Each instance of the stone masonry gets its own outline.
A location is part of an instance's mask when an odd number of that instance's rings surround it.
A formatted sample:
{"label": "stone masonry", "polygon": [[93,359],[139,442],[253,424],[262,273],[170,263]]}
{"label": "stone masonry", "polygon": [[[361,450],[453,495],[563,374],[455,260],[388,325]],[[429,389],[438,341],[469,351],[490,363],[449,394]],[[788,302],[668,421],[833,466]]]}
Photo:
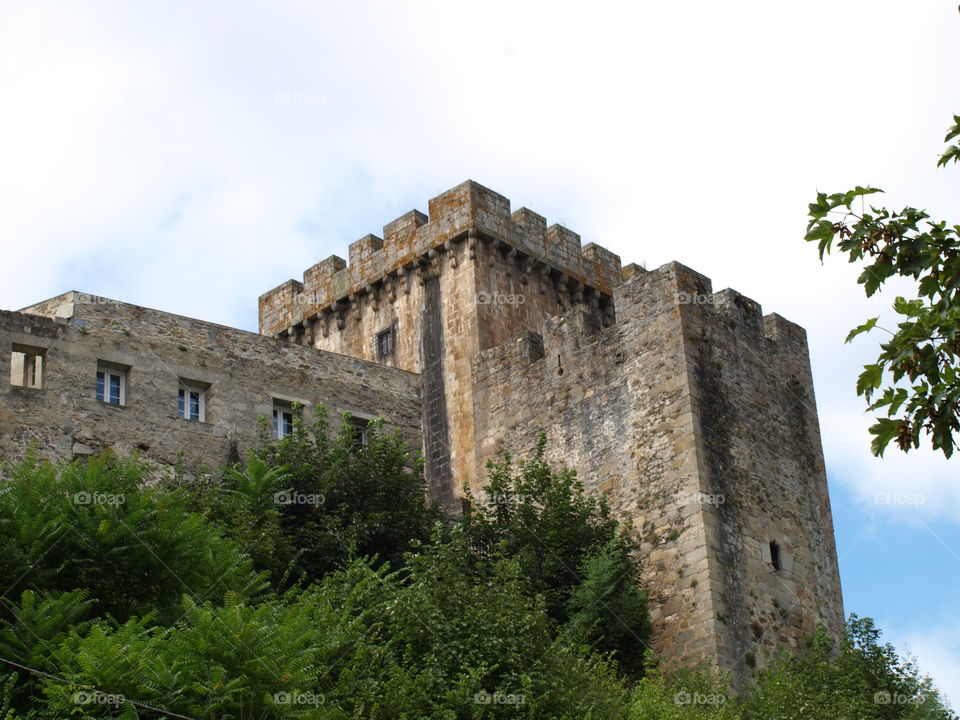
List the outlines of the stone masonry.
{"label": "stone masonry", "polygon": [[[511,213],[508,199],[470,180],[429,201],[429,216],[414,210],[384,227],[382,238],[370,234],[349,246],[349,263],[334,255],[260,298],[260,331],[278,338],[421,373],[424,441],[431,496],[456,511],[465,484],[478,491],[485,480],[485,461],[507,449],[521,456],[534,448],[539,431],[548,433],[548,459],[574,468],[590,491],[604,493],[638,538],[653,609],[655,649],[671,664],[711,660],[740,678],[778,648],[794,646],[820,623],[837,634],[844,619],[828,492],[804,330],[776,315],[762,315],[758,304],[728,289],[714,294],[709,279],[676,263],[648,272],[593,244],[581,247],[578,235],[524,208]],[[385,355],[378,336],[395,335],[393,351]]]}
{"label": "stone masonry", "polygon": [[[68,293],[17,312],[0,312],[0,373],[12,380],[0,404],[0,454],[20,456],[32,440],[48,456],[67,460],[109,447],[138,451],[157,464],[171,464],[182,449],[187,463],[216,465],[237,457],[257,442],[258,418],[300,402],[306,421],[318,401],[334,419],[347,410],[362,418],[382,417],[424,454],[430,497],[452,513],[460,512],[464,486],[481,493],[486,461],[506,450],[521,457],[533,450],[540,431],[548,433],[547,458],[574,468],[590,492],[603,493],[638,541],[654,622],[653,647],[668,666],[707,661],[741,679],[779,648],[794,647],[819,624],[838,634],[844,618],[829,498],[804,330],[730,289],[714,293],[709,279],[675,262],[652,271],[620,263],[619,257],[524,208],[512,212],[506,198],[470,180],[429,201],[429,216],[414,210],[349,246],[349,262],[333,255],[259,298],[260,335],[78,293]],[[199,389],[205,400],[203,423],[178,418],[177,391],[183,387]],[[125,378],[123,404],[98,402],[93,385],[99,371]]]}
{"label": "stone masonry", "polygon": [[[401,429],[407,442],[417,449],[421,445],[419,378],[413,374],[369,362],[294,345],[264,336],[76,292],[69,292],[19,312],[0,311],[0,340],[7,350],[0,355],[0,377],[11,378],[10,360],[24,350],[43,357],[42,387],[21,387],[8,383],[0,400],[0,455],[5,458],[20,457],[32,441],[44,458],[66,460],[110,448],[125,453],[135,450],[154,465],[173,465],[182,451],[185,467],[214,466],[245,456],[247,449],[258,445],[260,417],[270,420],[274,406],[302,405],[303,420],[313,422],[313,407],[322,403],[334,428],[345,411],[364,419],[384,416],[388,426]],[[205,391],[205,421],[192,423],[178,417],[178,388],[183,384]],[[96,373],[103,368],[125,377],[125,400],[117,406],[95,399]]]}

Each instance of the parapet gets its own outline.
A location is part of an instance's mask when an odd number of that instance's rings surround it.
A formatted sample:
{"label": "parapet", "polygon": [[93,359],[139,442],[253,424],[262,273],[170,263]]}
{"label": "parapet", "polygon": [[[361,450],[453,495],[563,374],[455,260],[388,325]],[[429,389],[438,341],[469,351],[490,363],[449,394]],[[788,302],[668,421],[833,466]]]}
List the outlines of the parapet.
{"label": "parapet", "polygon": [[302,282],[291,280],[262,295],[259,300],[260,330],[261,334],[276,335],[346,301],[356,295],[371,291],[389,278],[399,276],[422,264],[433,254],[452,251],[455,244],[484,242],[508,246],[526,258],[528,262],[561,273],[609,297],[624,275],[618,255],[592,243],[582,248],[579,235],[560,225],[547,226],[546,219],[525,207],[512,212],[507,198],[473,181],[467,181],[428,201],[429,217],[418,210],[412,210],[384,226],[382,237],[369,234],[349,245],[348,263],[334,255],[304,271]]}
{"label": "parapet", "polygon": [[27,314],[36,315],[52,318],[69,318],[73,316],[74,312],[74,307],[79,298],[81,302],[86,298],[93,298],[94,296],[83,294],[76,291],[68,291],[54,297],[32,305],[22,309],[19,312]]}

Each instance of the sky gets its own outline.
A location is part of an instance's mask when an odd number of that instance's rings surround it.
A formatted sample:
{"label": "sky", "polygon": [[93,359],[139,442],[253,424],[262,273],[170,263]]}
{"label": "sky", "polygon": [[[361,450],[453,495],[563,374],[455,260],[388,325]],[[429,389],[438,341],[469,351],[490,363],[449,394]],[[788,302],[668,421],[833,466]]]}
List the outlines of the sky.
{"label": "sky", "polygon": [[935,168],[951,115],[959,110],[960,15],[954,2],[862,0],[687,2],[276,2],[61,3],[3,0],[0,9],[0,309],[15,309],[73,289],[256,331],[257,296],[332,254],[346,255],[346,245],[465,180],[473,179],[595,242],[650,269],[675,259],[712,278],[714,290],[731,287],[807,328],[831,492],[846,611],[875,618],[897,648],[911,653],[960,707],[960,482],[956,463],[924,450],[874,459],[868,451],[870,418],[853,389],[861,366],[876,356],[877,335],[842,344],[848,330],[874,314],[890,321],[892,295],[912,291],[906,284],[868,301],[854,281],[859,271],[836,256],[820,264],[815,247],[803,241],[807,205],[819,190],[832,192],[867,183],[887,191],[877,202],[926,208],[936,218],[959,222],[960,168]]}

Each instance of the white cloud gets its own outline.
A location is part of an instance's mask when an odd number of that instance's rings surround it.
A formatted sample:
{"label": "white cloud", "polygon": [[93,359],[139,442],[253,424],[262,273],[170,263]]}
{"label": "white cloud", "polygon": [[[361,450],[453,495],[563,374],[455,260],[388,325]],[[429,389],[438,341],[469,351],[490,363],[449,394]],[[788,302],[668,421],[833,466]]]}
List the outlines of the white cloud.
{"label": "white cloud", "polygon": [[953,708],[960,708],[960,622],[954,613],[938,618],[927,618],[923,625],[904,629],[900,632],[888,632],[889,639],[901,653],[909,653],[916,657],[921,671],[932,678]]}

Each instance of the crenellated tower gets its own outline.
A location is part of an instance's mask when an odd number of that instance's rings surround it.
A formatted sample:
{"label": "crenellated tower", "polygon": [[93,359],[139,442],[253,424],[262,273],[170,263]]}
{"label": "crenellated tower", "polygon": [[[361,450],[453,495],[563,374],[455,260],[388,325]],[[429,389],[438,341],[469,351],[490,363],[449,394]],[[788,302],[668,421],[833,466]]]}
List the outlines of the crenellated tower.
{"label": "crenellated tower", "polygon": [[741,679],[779,648],[795,646],[821,623],[836,634],[843,626],[843,610],[828,491],[805,332],[776,314],[763,315],[759,304],[729,289],[714,293],[709,279],[675,262],[650,271],[631,264],[621,268],[620,258],[595,244],[581,246],[579,235],[523,207],[512,213],[507,198],[468,181],[429,201],[429,216],[414,210],[384,227],[382,238],[370,234],[349,246],[349,263],[334,255],[260,298],[260,333],[420,374],[423,441],[430,495],[456,513],[462,484],[482,481],[485,461],[507,449],[521,455],[534,447],[539,431],[548,432],[548,459],[575,468],[590,491],[603,494],[637,538],[651,600],[655,648],[668,665],[709,660]]}
{"label": "crenellated tower", "polygon": [[480,472],[474,438],[476,422],[470,364],[480,353],[525,332],[540,332],[548,319],[579,307],[601,327],[614,323],[613,289],[622,279],[620,257],[592,243],[582,247],[579,236],[561,225],[548,225],[543,217],[523,207],[512,213],[508,199],[470,180],[429,201],[429,217],[414,209],[384,227],[382,238],[369,234],[349,246],[349,263],[334,255],[304,271],[302,281],[291,280],[259,297],[260,332],[317,348],[381,363],[422,374],[424,446],[431,497],[456,510],[457,497],[464,482],[475,483]]}

